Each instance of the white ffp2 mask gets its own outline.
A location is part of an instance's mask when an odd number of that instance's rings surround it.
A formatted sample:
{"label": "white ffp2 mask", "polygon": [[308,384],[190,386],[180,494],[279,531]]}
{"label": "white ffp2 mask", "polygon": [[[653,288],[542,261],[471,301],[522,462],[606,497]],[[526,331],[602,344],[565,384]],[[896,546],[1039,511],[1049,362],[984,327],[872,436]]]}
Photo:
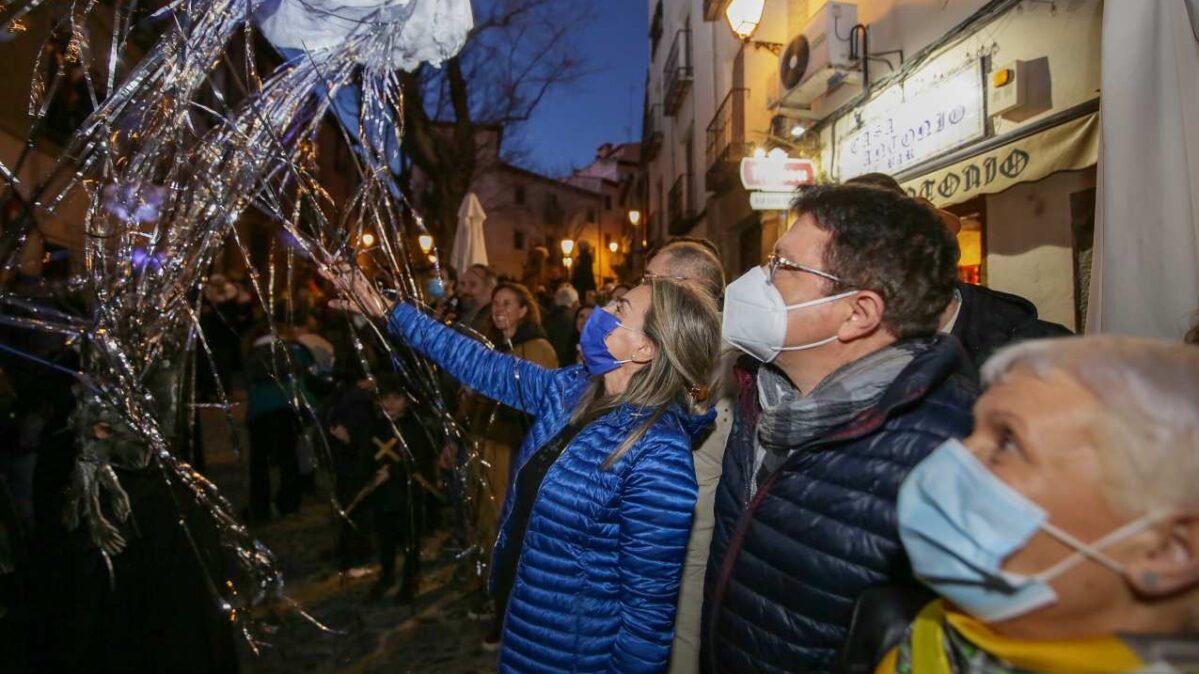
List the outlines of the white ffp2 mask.
{"label": "white ffp2 mask", "polygon": [[836,341],[837,336],[804,345],[786,346],[787,319],[789,312],[826,304],[858,294],[857,289],[793,305],[787,305],[778,290],[768,279],[765,269],[759,266],[753,268],[726,287],[722,331],[722,337],[728,342],[757,359],[766,363],[772,362],[781,351],[799,351],[815,348]]}

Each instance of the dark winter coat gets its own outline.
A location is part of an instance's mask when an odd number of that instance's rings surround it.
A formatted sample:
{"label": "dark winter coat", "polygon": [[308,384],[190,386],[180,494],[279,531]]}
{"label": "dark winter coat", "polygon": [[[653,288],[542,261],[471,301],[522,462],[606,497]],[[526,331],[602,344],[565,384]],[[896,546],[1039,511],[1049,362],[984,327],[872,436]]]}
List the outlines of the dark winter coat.
{"label": "dark winter coat", "polygon": [[884,394],[879,403],[843,425],[798,448],[762,484],[751,500],[749,485],[753,478],[754,440],[760,409],[756,381],[759,362],[744,357],[736,370],[740,391],[715,502],[715,527],[706,582],[701,666],[708,672],[828,672],[846,636],[854,603],[861,591],[878,585],[914,582],[897,533],[895,503],[898,487],[910,469],[948,438],[967,436],[971,430],[971,408],[976,396],[972,373],[956,340],[941,335],[909,364]]}
{"label": "dark winter coat", "polygon": [[951,333],[961,341],[976,369],[981,368],[987,359],[1002,347],[1018,342],[1038,338],[1069,336],[1074,334],[1063,326],[1038,319],[1037,309],[1030,301],[1018,296],[967,283],[959,282],[956,286],[962,300],[960,311]]}

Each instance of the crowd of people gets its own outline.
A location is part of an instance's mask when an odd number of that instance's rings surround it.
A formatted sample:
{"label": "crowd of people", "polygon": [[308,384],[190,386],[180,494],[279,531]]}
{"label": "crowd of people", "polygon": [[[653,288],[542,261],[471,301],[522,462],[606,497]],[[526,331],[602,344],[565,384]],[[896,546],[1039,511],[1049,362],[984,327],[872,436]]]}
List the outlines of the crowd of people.
{"label": "crowd of people", "polygon": [[[485,346],[411,304],[389,305],[362,275],[344,268],[329,276],[374,319],[386,320],[393,337],[434,361],[471,391],[528,415],[528,424],[506,432],[502,505],[489,588],[499,617],[500,671],[708,671],[1000,672],[1191,671],[1199,662],[1199,469],[1199,351],[1192,346],[1121,337],[1079,337],[1039,318],[1029,301],[958,280],[957,218],[903,193],[888,176],[871,175],[848,184],[804,188],[794,201],[794,222],[765,261],[725,286],[719,250],[687,239],[662,246],[636,288],[590,313],[577,330],[580,365]],[[574,291],[560,292],[562,307],[573,305]]]}
{"label": "crowd of people", "polygon": [[[1199,455],[1199,347],[1144,339],[1078,336],[1041,318],[1028,300],[958,280],[957,218],[903,192],[891,177],[873,173],[842,184],[803,188],[794,201],[792,225],[761,263],[728,284],[720,251],[707,240],[674,238],[651,253],[641,278],[598,286],[582,249],[572,279],[549,275],[545,248],[534,249],[518,281],[480,264],[429,279],[428,304],[390,303],[362,272],[344,264],[322,271],[343,300],[281,304],[270,322],[235,282],[210,277],[201,318],[209,366],[197,372],[197,395],[211,401],[245,390],[249,435],[247,520],[254,524],[292,515],[313,490],[316,455],[328,450],[341,523],[333,544],[338,572],[354,575],[374,561],[380,568],[370,598],[409,604],[421,595],[421,541],[467,501],[489,578],[472,613],[502,672],[914,672],[925,673],[1194,671],[1199,665]],[[353,339],[348,324],[374,320],[400,345],[436,363],[460,439],[446,435],[411,385]],[[26,458],[46,442],[57,407],[49,402],[9,414],[17,449],[4,454],[5,482],[24,516],[33,517]],[[481,469],[470,494],[452,479],[468,463]],[[202,433],[191,440],[193,466],[204,467]]]}

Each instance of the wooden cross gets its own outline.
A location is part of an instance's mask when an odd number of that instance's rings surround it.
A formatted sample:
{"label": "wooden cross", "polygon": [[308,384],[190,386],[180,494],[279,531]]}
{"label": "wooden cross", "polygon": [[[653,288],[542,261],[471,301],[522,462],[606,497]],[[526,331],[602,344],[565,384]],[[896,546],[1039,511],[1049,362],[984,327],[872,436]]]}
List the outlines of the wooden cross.
{"label": "wooden cross", "polygon": [[389,459],[396,462],[401,462],[401,457],[393,449],[399,439],[393,438],[385,443],[377,438],[372,438],[373,442],[380,449],[374,456],[375,461],[381,461],[385,459]]}

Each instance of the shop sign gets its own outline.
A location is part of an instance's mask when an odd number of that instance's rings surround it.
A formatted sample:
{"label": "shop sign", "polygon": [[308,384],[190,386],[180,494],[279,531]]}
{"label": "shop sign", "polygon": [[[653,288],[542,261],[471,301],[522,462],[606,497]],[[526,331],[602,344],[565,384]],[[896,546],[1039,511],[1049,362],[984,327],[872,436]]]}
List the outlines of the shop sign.
{"label": "shop sign", "polygon": [[837,175],[841,181],[867,173],[879,172],[891,175],[983,137],[985,133],[985,91],[979,67],[977,63],[929,83],[919,78],[911,78],[891,87],[864,105],[861,109],[842,118],[836,124],[837,141],[835,146]]}
{"label": "shop sign", "polygon": [[777,192],[755,191],[750,193],[750,205],[752,210],[759,211],[765,211],[774,210],[785,211],[790,210],[790,206],[795,197],[795,192]]}
{"label": "shop sign", "polygon": [[1009,143],[936,171],[903,183],[902,187],[911,195],[923,197],[938,205],[953,204],[981,195],[998,193],[1018,183],[1036,181],[1058,171],[1079,170],[1093,165],[1098,161],[1099,147],[1099,121],[1097,113],[1086,116]]}
{"label": "shop sign", "polygon": [[779,192],[792,192],[800,186],[814,184],[816,173],[815,164],[812,160],[788,157],[784,150],[776,148],[767,153],[760,151],[751,157],[743,158],[740,165],[740,175],[743,186],[750,191]]}

